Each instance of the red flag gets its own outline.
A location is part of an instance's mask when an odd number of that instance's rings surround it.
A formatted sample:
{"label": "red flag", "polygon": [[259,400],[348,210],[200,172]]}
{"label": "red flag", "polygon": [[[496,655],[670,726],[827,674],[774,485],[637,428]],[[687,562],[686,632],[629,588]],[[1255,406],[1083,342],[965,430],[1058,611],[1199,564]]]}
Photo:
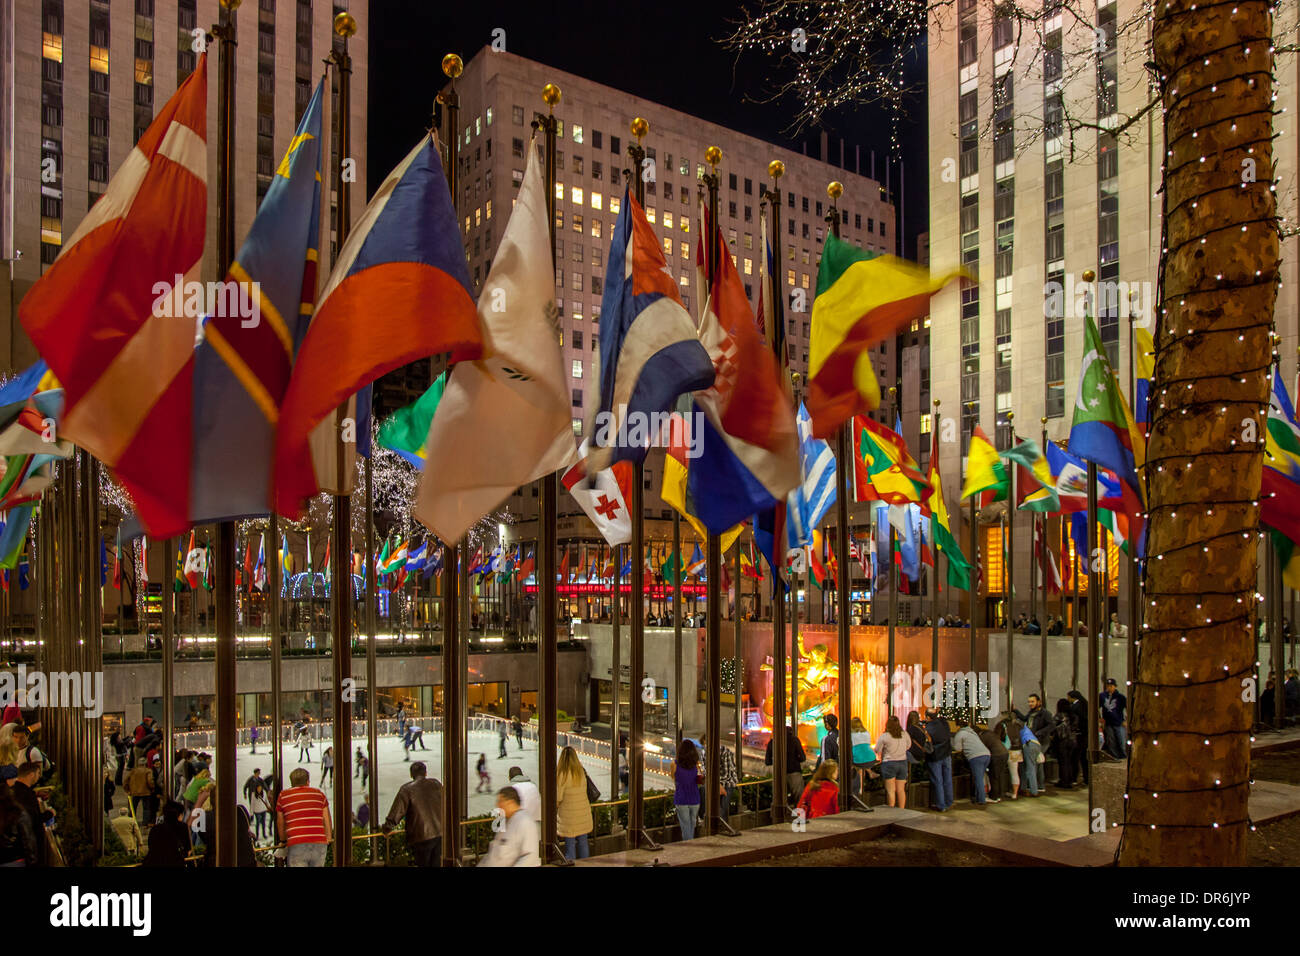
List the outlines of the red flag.
{"label": "red flag", "polygon": [[[161,110],[119,168],[102,197],[87,213],[56,259],[21,301],[19,320],[65,389],[66,407],[60,431],[111,468],[133,498],[142,524],[155,536],[179,535],[189,523],[192,366],[197,317],[188,319],[185,290],[175,288],[176,281],[198,280],[203,255],[207,209],[206,55],[200,55],[196,68]],[[177,453],[176,442],[185,442],[185,451]]]}

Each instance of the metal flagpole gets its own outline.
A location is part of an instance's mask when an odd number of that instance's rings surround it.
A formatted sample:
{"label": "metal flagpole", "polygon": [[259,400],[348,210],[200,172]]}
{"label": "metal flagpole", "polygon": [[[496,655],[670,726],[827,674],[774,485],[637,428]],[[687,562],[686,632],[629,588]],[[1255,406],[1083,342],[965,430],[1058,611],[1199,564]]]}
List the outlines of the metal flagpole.
{"label": "metal flagpole", "polygon": [[[736,597],[733,612],[733,699],[735,723],[735,739],[734,744],[736,768],[739,776],[743,763],[743,715],[742,711],[744,674],[743,667],[742,634],[740,597],[741,565],[741,542],[738,537],[735,546],[735,565]],[[720,794],[720,801],[729,801],[727,794]],[[729,804],[724,809],[724,818],[729,815]],[[715,745],[721,748],[722,742],[720,738]],[[757,562],[754,569],[757,573]]]}
{"label": "metal flagpole", "polygon": [[268,562],[268,591],[266,605],[268,611],[271,664],[271,704],[272,772],[276,787],[276,797],[284,779],[283,762],[282,696],[280,599],[282,563],[280,558],[278,513],[272,512],[269,521],[268,533],[272,560]]}
{"label": "metal flagpole", "polygon": [[[1088,551],[1086,567],[1089,575],[1087,608],[1087,717],[1086,738],[1088,742],[1088,754],[1089,820],[1095,805],[1095,774],[1091,770],[1099,761],[1098,743],[1099,697],[1098,657],[1096,649],[1098,590],[1099,578],[1096,569],[1096,557],[1099,553],[1096,516],[1097,504],[1096,484],[1097,480],[1097,470],[1095,462],[1087,461],[1088,502]],[[1089,281],[1085,273],[1085,281]]]}
{"label": "metal flagpole", "polygon": [[[1048,628],[1046,624],[1047,613],[1048,591],[1046,578],[1048,561],[1042,561],[1043,619],[1039,621],[1040,635],[1040,694],[1044,707],[1048,704],[1045,690],[1047,671],[1047,634]],[[1040,547],[1043,557],[1050,555],[1048,540],[1048,517],[1044,513],[1041,520],[1041,540],[1039,536],[1039,525],[1035,516],[1031,561],[1031,569],[1038,567],[1040,563],[1037,558]],[[1047,417],[1040,418],[1042,429],[1042,443],[1040,447],[1044,455],[1047,442]],[[1036,589],[1030,593],[1034,593],[1036,602]],[[1035,575],[1034,580],[1041,576]]]}
{"label": "metal flagpole", "polygon": [[[674,745],[679,745],[683,734],[682,718],[683,630],[681,606],[682,598],[682,581],[684,566],[682,555],[681,528],[681,516],[677,510],[673,508],[672,517],[673,549],[677,560],[677,569],[674,587],[674,603],[673,620],[674,632],[673,655],[674,666],[673,677],[674,723]],[[703,296],[702,289],[699,296]]]}
{"label": "metal flagpole", "polygon": [[[236,766],[236,718],[235,711],[236,677],[234,620],[235,593],[233,575],[235,528],[233,520],[218,523],[215,559],[217,563],[215,579],[217,597],[215,690],[216,696],[216,763],[232,784]],[[235,91],[236,1],[221,0],[221,23],[211,31],[219,40],[218,127],[217,238],[217,271],[222,277],[227,274],[235,255],[233,169],[235,145],[234,103]],[[237,865],[237,788],[231,784],[218,789],[216,796],[216,859],[219,866],[232,867]]]}
{"label": "metal flagpole", "polygon": [[[555,573],[557,488],[555,474],[551,472],[539,479],[538,536],[539,540],[538,575],[539,662],[538,785],[541,792],[542,818],[539,824],[543,863],[552,853],[558,862],[565,861],[564,853],[557,843],[556,737],[557,733],[557,712],[556,577]],[[561,90],[555,84],[546,84],[541,94],[548,108],[547,116],[536,115],[533,127],[543,129],[546,139],[546,189],[552,258],[554,263],[556,246],[555,223],[556,146],[558,123],[552,112],[561,99]]]}
{"label": "metal flagpole", "polygon": [[[938,630],[939,604],[939,568],[940,552],[936,545],[933,552],[934,562],[931,578],[932,606],[931,633],[931,672],[939,673],[939,634]],[[934,411],[931,423],[931,433],[936,436],[939,434],[940,418],[940,399],[933,399]],[[940,467],[937,455],[932,457],[930,466],[936,470]],[[934,526],[935,520],[931,509],[931,540],[935,539]]]}
{"label": "metal flagpole", "polygon": [[[645,675],[644,646],[644,551],[644,461],[636,460],[633,469],[631,512],[631,552],[632,566],[629,609],[630,629],[629,774],[628,827],[629,848],[659,848],[644,829],[644,704],[642,682]],[[644,204],[644,180],[641,172],[646,154],[641,142],[650,128],[645,118],[635,117],[629,127],[636,141],[626,147],[631,167],[623,171],[639,204]]]}
{"label": "metal flagpole", "polygon": [[[703,799],[706,835],[716,835],[720,830],[731,831],[720,819],[720,630],[721,604],[724,599],[721,593],[721,543],[717,534],[710,531],[706,536],[706,560],[707,564],[705,657],[706,675],[706,792]],[[703,178],[708,192],[709,221],[705,225],[707,288],[699,290],[700,296],[706,296],[711,290],[722,250],[718,248],[719,166],[722,156],[720,148],[712,146],[706,149],[705,157],[711,171]],[[735,594],[739,596],[739,582],[735,582]]]}
{"label": "metal flagpole", "polygon": [[[901,580],[894,558],[896,546],[896,533],[892,521],[888,523],[889,545],[889,553],[887,561],[887,573],[889,583],[887,665],[886,691],[887,697],[887,713],[894,716],[894,676],[896,664],[896,635],[898,586]],[[894,418],[896,411],[897,388],[890,386],[890,419]],[[845,497],[847,493],[846,482],[839,481],[838,497]]]}
{"label": "metal flagpole", "polygon": [[[443,817],[442,866],[452,867],[460,865],[462,834],[460,824],[467,791],[461,780],[467,778],[464,710],[459,673],[461,665],[461,625],[460,595],[462,576],[466,573],[467,551],[463,537],[460,541],[446,543],[442,579],[443,625],[441,673],[443,689],[442,727],[443,759]],[[448,135],[445,141],[447,152],[446,172],[454,209],[458,207],[457,187],[459,144],[459,99],[454,83],[463,71],[463,62],[457,54],[446,54],[440,66],[451,82],[436,98],[445,108]],[[378,774],[377,753],[372,758],[371,775]],[[379,812],[379,807],[373,807],[372,816]]]}
{"label": "metal flagpole", "polygon": [[[850,603],[850,586],[851,570],[849,544],[848,474],[850,432],[853,422],[851,418],[839,427],[836,436],[837,451],[836,474],[837,566],[836,585],[837,657],[838,667],[837,690],[839,772],[840,776],[839,805],[842,812],[853,808],[853,797],[850,782],[853,776],[852,745],[848,742],[852,715]],[[831,234],[838,239],[840,235],[840,215],[837,204],[844,187],[839,181],[832,181],[825,189],[830,202],[826,218]],[[892,681],[893,632],[891,628],[890,655],[890,672]]]}
{"label": "metal flagpole", "polygon": [[[334,825],[334,866],[341,867],[351,864],[351,719],[354,696],[351,660],[353,594],[350,585],[351,525],[351,495],[335,494],[333,502],[333,538],[331,554],[332,608],[331,658],[333,675]],[[351,59],[347,43],[357,30],[356,19],[344,10],[335,16],[332,30],[343,40],[342,49],[332,49],[328,60],[336,67],[338,79],[337,115],[339,168],[337,172],[337,248],[341,250],[350,232],[351,208],[349,178],[341,172],[349,160],[351,141],[350,105]],[[336,486],[340,489],[350,486],[344,471],[348,458],[341,446],[337,451]],[[336,411],[336,420],[341,424],[347,410],[346,404]],[[371,807],[372,814],[379,812],[377,807]]]}
{"label": "metal flagpole", "polygon": [[[83,672],[103,673],[101,568],[98,548],[100,533],[98,499],[98,463],[89,452],[82,452],[82,492],[84,503],[84,519],[88,535],[87,572],[84,598],[85,602],[84,661],[89,665]],[[86,744],[88,751],[89,766],[102,769],[104,737],[98,728],[99,721],[93,723],[86,717]],[[90,805],[92,817],[102,821],[105,810],[103,789],[96,776],[90,788]],[[103,851],[103,826],[92,828],[92,840],[96,851]]]}
{"label": "metal flagpole", "polygon": [[[364,556],[365,580],[365,624],[367,636],[366,655],[366,699],[368,782],[367,802],[369,807],[370,831],[374,833],[380,820],[378,773],[378,712],[376,608],[374,576],[370,568],[374,552],[373,444],[364,464],[366,501]],[[431,561],[433,545],[431,541],[426,543],[425,561]],[[352,585],[350,565],[345,576],[350,597]],[[373,840],[370,860],[373,866],[376,856]]]}
{"label": "metal flagpole", "polygon": [[1110,608],[1110,585],[1111,581],[1109,557],[1110,532],[1104,526],[1099,528],[1102,568],[1102,588],[1100,596],[1103,609],[1098,619],[1098,629],[1101,642],[1101,666],[1103,679],[1109,678]]}
{"label": "metal flagpole", "polygon": [[[614,564],[611,610],[611,688],[610,747],[611,799],[619,800],[622,788],[619,770],[620,740],[621,643],[621,575],[623,545],[613,548]],[[674,689],[674,695],[680,699],[680,667],[677,673],[677,683]],[[617,826],[617,811],[611,811],[612,823]],[[677,705],[678,723],[680,727],[680,700]],[[680,663],[680,652],[676,658]]]}
{"label": "metal flagpole", "polygon": [[[1004,562],[1004,609],[1007,640],[1007,677],[1008,709],[1014,707],[1014,628],[1013,623],[1014,613],[1014,525],[1016,502],[1016,467],[1012,464],[1008,469],[1008,493],[1003,541],[1005,551]],[[1011,445],[1015,444],[1014,412],[1007,412],[1008,426],[1011,432]]]}
{"label": "metal flagpole", "polygon": [[1285,708],[1283,648],[1283,637],[1281,625],[1282,597],[1282,585],[1281,564],[1270,539],[1266,536],[1265,541],[1266,551],[1270,559],[1269,566],[1268,588],[1270,613],[1269,626],[1269,636],[1272,666],[1274,677],[1274,714],[1270,716],[1275,727],[1281,730],[1285,721]]}

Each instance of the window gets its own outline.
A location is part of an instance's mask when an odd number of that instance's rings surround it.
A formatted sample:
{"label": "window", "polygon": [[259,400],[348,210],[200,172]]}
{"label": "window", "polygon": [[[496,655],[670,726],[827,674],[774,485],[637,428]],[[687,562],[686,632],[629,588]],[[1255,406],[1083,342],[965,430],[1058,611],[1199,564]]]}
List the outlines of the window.
{"label": "window", "polygon": [[655,224],[657,221],[657,215],[655,207],[647,207],[645,211],[647,219],[651,224]]}
{"label": "window", "polygon": [[570,287],[572,291],[581,292],[585,289],[583,275],[578,272],[572,272],[570,280]]}
{"label": "window", "polygon": [[745,232],[743,238],[744,249],[749,250],[753,250],[753,235],[749,232]]}
{"label": "window", "polygon": [[583,348],[583,332],[576,330],[571,333],[571,338],[572,348],[579,349]]}
{"label": "window", "polygon": [[584,130],[582,126],[576,124],[572,126],[572,136],[573,142],[580,144],[584,143]]}
{"label": "window", "polygon": [[689,259],[689,243],[683,239],[679,244],[680,250],[680,257],[684,260]]}
{"label": "window", "polygon": [[737,203],[733,201],[728,203],[729,217],[733,219],[737,217]]}
{"label": "window", "polygon": [[573,230],[579,233],[583,233],[583,217],[575,214],[572,218],[573,220]]}
{"label": "window", "polygon": [[620,214],[621,200],[618,196],[611,196],[609,200],[609,210],[611,214],[616,215]]}
{"label": "window", "polygon": [[517,169],[512,169],[512,180],[513,186],[516,190],[520,188],[523,177],[523,170]]}
{"label": "window", "polygon": [[618,156],[621,152],[621,147],[620,138],[616,136],[611,136],[610,140],[611,142],[611,153]]}
{"label": "window", "polygon": [[572,168],[575,173],[581,174],[583,171],[583,157],[574,155],[573,159]]}
{"label": "window", "polygon": [[485,214],[484,216],[485,220],[490,220],[492,215],[492,199],[485,200]]}
{"label": "window", "polygon": [[744,178],[744,193],[747,195],[752,195],[752,180],[748,178]]}
{"label": "window", "polygon": [[602,223],[600,219],[593,217],[591,221],[590,233],[592,237],[597,239],[601,238],[602,227]]}
{"label": "window", "polygon": [[662,225],[668,229],[673,229],[673,214],[670,212],[664,212],[663,216]]}
{"label": "window", "polygon": [[743,261],[743,271],[745,275],[753,275],[752,263],[752,259],[746,256]]}
{"label": "window", "polygon": [[578,205],[582,205],[584,202],[584,190],[580,187],[574,187],[570,188],[570,198],[571,202]]}
{"label": "window", "polygon": [[590,277],[590,290],[593,295],[603,295],[603,281],[602,277],[594,275]]}
{"label": "window", "polygon": [[580,263],[584,261],[583,247],[579,244],[575,243],[572,247],[571,256],[572,260]]}
{"label": "window", "polygon": [[733,173],[729,175],[729,189],[733,191],[737,189],[737,175]]}
{"label": "window", "polygon": [[732,247],[736,246],[737,237],[737,233],[735,229],[728,229],[728,245]]}
{"label": "window", "polygon": [[672,242],[671,238],[665,237],[662,241],[664,250],[665,258],[670,259],[672,254]]}
{"label": "window", "polygon": [[514,125],[523,125],[524,121],[524,112],[523,107],[516,105],[512,107],[512,118]]}
{"label": "window", "polygon": [[861,214],[854,214],[854,228],[860,230],[862,227]]}
{"label": "window", "polygon": [[524,155],[524,142],[522,138],[512,138],[512,155],[521,159]]}
{"label": "window", "polygon": [[577,408],[581,408],[583,404],[583,391],[580,389],[572,389],[572,407]]}
{"label": "window", "polygon": [[809,212],[809,200],[807,196],[801,197],[802,201],[802,212],[806,214]]}
{"label": "window", "polygon": [[583,362],[579,359],[574,359],[572,361],[571,378],[580,379],[583,377]]}
{"label": "window", "polygon": [[601,131],[593,130],[591,134],[591,144],[593,148],[598,150],[602,148],[603,145],[602,140],[602,135]]}
{"label": "window", "polygon": [[[591,165],[591,172],[593,179],[600,180],[603,175],[603,164],[599,161],[594,161]],[[594,208],[599,208],[598,206]]]}

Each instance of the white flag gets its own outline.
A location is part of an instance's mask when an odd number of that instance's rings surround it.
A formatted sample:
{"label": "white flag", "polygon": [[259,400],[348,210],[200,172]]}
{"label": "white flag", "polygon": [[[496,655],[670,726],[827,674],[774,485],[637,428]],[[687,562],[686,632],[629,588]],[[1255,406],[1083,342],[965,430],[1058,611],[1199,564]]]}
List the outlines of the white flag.
{"label": "white flag", "polygon": [[554,270],[546,196],[536,151],[530,142],[524,181],[477,304],[484,342],[483,358],[455,364],[433,419],[425,446],[427,463],[421,477],[413,514],[444,541],[457,541],[475,521],[498,506],[521,485],[572,464],[576,459],[569,390],[557,334]]}

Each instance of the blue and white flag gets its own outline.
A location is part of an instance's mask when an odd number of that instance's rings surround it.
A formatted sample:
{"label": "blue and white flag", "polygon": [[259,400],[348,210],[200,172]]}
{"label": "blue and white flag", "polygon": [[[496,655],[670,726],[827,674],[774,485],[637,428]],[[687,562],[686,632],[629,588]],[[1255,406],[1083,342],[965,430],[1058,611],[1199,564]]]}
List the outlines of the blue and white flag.
{"label": "blue and white flag", "polygon": [[802,482],[788,495],[786,523],[789,549],[795,549],[811,545],[813,531],[836,500],[835,478],[836,459],[827,442],[812,436],[812,422],[806,408],[801,404],[798,411],[797,420],[800,444]]}

